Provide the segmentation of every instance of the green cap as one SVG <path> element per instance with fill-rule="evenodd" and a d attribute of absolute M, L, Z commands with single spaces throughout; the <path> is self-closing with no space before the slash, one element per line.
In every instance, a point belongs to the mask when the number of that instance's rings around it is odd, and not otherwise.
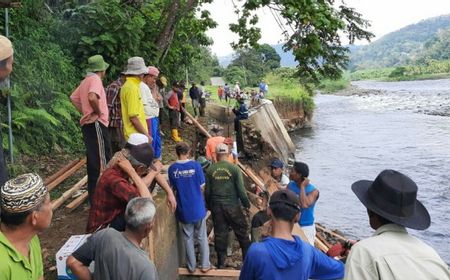
<path fill-rule="evenodd" d="M 95 55 L 88 58 L 88 68 L 85 70 L 88 72 L 96 72 L 105 71 L 109 66 L 109 64 L 105 62 L 102 56 L 100 55 Z"/>

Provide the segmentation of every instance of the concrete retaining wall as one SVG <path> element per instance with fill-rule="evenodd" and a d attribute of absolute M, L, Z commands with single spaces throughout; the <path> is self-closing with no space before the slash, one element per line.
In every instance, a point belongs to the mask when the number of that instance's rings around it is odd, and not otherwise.
<path fill-rule="evenodd" d="M 264 100 L 264 103 L 256 108 L 256 110 L 252 109 L 250 112 L 249 120 L 260 133 L 263 140 L 269 144 L 278 156 L 282 158 L 286 164 L 290 158 L 294 158 L 295 146 L 290 137 L 272 102 L 268 100 Z"/>

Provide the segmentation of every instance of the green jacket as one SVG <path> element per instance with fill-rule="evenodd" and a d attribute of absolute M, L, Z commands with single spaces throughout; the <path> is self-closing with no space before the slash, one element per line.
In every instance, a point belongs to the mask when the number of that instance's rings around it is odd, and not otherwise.
<path fill-rule="evenodd" d="M 250 204 L 244 186 L 242 173 L 238 166 L 231 164 L 226 160 L 222 160 L 210 166 L 207 171 L 206 176 L 205 198 L 207 206 L 210 210 L 212 205 L 219 204 L 230 206 L 235 206 L 239 205 L 239 200 L 245 208 L 249 208 Z"/>

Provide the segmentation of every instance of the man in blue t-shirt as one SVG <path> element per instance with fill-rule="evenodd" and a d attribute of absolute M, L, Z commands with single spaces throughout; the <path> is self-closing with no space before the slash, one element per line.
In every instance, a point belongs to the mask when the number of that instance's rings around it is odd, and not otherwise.
<path fill-rule="evenodd" d="M 206 223 L 206 211 L 205 202 L 203 197 L 202 190 L 205 184 L 205 177 L 201 166 L 198 162 L 189 159 L 190 149 L 189 145 L 184 142 L 179 142 L 175 148 L 178 160 L 169 167 L 168 174 L 170 183 L 176 194 L 177 205 L 176 216 L 181 225 L 183 241 L 186 249 L 187 267 L 190 272 L 196 271 L 196 260 L 194 242 L 198 241 L 201 257 L 200 266 L 203 273 L 211 269 L 211 265 L 209 261 L 209 246 L 207 238 Z"/>
<path fill-rule="evenodd" d="M 314 221 L 314 211 L 315 205 L 319 197 L 319 190 L 315 186 L 311 184 L 308 178 L 309 174 L 309 168 L 307 164 L 302 162 L 295 162 L 292 168 L 289 176 L 291 181 L 288 185 L 288 189 L 296 193 L 299 197 L 300 204 L 301 208 L 301 214 L 299 224 L 307 237 L 310 244 L 314 247 L 314 242 L 316 233 Z"/>
<path fill-rule="evenodd" d="M 340 279 L 344 277 L 344 266 L 342 262 L 333 259 L 327 256 L 323 253 L 309 244 L 303 241 L 297 236 L 292 236 L 292 230 L 295 223 L 299 220 L 300 210 L 300 204 L 296 195 L 291 190 L 280 190 L 273 193 L 270 199 L 268 213 L 271 217 L 272 227 L 272 232 L 271 237 L 266 238 L 261 242 L 252 244 L 247 253 L 240 275 L 240 280 L 263 280 L 267 279 L 276 280 L 336 279 Z"/>

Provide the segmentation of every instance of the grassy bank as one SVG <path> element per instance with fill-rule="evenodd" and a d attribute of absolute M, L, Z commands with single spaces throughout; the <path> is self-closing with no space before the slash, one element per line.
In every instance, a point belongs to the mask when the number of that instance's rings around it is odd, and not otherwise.
<path fill-rule="evenodd" d="M 433 60 L 428 60 L 423 64 L 384 68 L 360 70 L 350 73 L 350 80 L 369 80 L 392 81 L 405 81 L 416 80 L 437 79 L 450 78 L 450 59 L 448 60 L 443 60 L 439 61 Z"/>

